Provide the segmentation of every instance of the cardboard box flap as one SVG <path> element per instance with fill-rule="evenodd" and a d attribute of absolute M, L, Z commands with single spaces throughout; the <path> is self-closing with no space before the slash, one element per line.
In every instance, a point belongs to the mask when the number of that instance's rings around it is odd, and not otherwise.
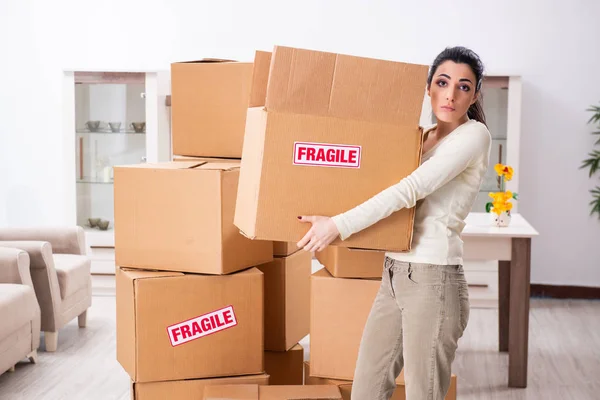
<path fill-rule="evenodd" d="M 274 111 L 325 116 L 418 127 L 425 91 L 428 66 L 351 56 L 339 54 L 276 46 L 272 56 L 266 94 L 265 105 L 268 111 Z"/>
<path fill-rule="evenodd" d="M 262 271 L 261 271 L 256 267 L 251 267 L 251 268 L 240 271 L 235 273 L 235 275 L 231 275 L 231 276 L 240 275 L 246 275 L 244 274 L 252 275 L 250 274 L 259 275 L 263 275 Z"/>
<path fill-rule="evenodd" d="M 228 385 L 211 385 L 204 388 L 203 400 L 225 400 L 227 399 L 232 400 L 259 400 L 259 386 L 255 384 L 239 385 L 235 384 L 230 384 Z"/>
<path fill-rule="evenodd" d="M 131 280 L 147 279 L 154 278 L 169 277 L 180 276 L 185 275 L 180 272 L 164 271 L 156 271 L 135 269 L 123 268 L 122 266 L 121 270 L 126 277 Z"/>
<path fill-rule="evenodd" d="M 311 275 L 312 277 L 312 279 L 319 278 L 333 278 L 333 276 L 324 268 L 322 268 Z"/>
<path fill-rule="evenodd" d="M 269 386 L 260 386 L 259 390 L 260 400 L 341 400 L 342 398 L 339 389 L 336 385 L 313 385 L 309 386 L 301 385 L 271 385 Z"/>
<path fill-rule="evenodd" d="M 253 68 L 253 73 L 249 104 L 249 108 L 254 107 L 261 107 L 265 105 L 265 102 L 272 54 L 271 52 L 257 51 L 256 50 Z"/>
<path fill-rule="evenodd" d="M 123 165 L 119 165 L 114 168 L 124 168 L 147 169 L 162 169 L 166 170 L 177 169 L 189 169 L 199 167 L 209 162 L 206 161 L 169 161 L 165 162 L 151 163 L 146 163 Z"/>
<path fill-rule="evenodd" d="M 215 170 L 219 170 L 226 171 L 240 168 L 240 162 L 235 160 L 227 161 L 222 160 L 214 161 L 203 160 L 201 161 L 195 161 L 192 160 L 188 161 L 172 161 L 156 163 L 144 163 L 119 166 L 116 168 L 136 168 L 151 169 L 174 170 L 192 169 Z"/>
<path fill-rule="evenodd" d="M 239 169 L 241 165 L 239 161 L 233 161 L 229 162 L 206 162 L 201 164 L 191 168 L 202 170 L 216 170 L 227 171 L 232 170 Z"/>

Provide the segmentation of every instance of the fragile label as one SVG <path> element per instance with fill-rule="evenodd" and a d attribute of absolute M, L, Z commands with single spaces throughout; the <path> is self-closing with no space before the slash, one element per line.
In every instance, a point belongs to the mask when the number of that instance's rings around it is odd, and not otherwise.
<path fill-rule="evenodd" d="M 294 142 L 294 165 L 324 166 L 331 167 L 360 168 L 361 156 L 361 146 L 320 143 L 300 142 Z"/>
<path fill-rule="evenodd" d="M 232 305 L 170 326 L 167 329 L 170 341 L 172 346 L 177 346 L 229 328 L 238 325 Z"/>

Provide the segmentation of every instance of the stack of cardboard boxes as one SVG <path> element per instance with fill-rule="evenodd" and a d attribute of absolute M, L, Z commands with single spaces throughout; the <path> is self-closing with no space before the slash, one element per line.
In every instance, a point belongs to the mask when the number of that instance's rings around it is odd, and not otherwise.
<path fill-rule="evenodd" d="M 199 62 L 177 63 L 172 65 L 172 117 L 174 150 L 180 155 L 177 162 L 121 166 L 115 169 L 115 235 L 117 271 L 117 359 L 132 378 L 132 397 L 137 400 L 163 399 L 167 398 L 202 399 L 204 386 L 216 384 L 303 384 L 303 349 L 296 343 L 308 334 L 311 255 L 285 243 L 251 240 L 241 235 L 233 223 L 248 97 L 252 74 L 252 63 L 220 62 L 212 59 Z"/>
<path fill-rule="evenodd" d="M 172 136 L 176 162 L 119 167 L 115 171 L 115 216 L 117 272 L 117 358 L 131 376 L 135 400 L 166 398 L 221 398 L 226 391 L 228 398 L 283 399 L 282 391 L 304 398 L 349 399 L 358 347 L 368 313 L 380 283 L 384 250 L 409 251 L 413 227 L 414 209 L 402 210 L 342 242 L 338 240 L 318 257 L 326 268 L 311 275 L 311 254 L 294 246 L 310 226 L 297 221 L 298 215 L 334 215 L 353 207 L 411 173 L 420 164 L 422 135 L 418 126 L 428 66 L 385 61 L 276 46 L 273 53 L 257 52 L 254 64 L 217 60 L 172 64 Z M 298 343 L 310 331 L 310 363 L 303 364 L 303 349 Z M 255 385 L 304 385 L 315 387 L 274 386 L 273 392 Z M 404 388 L 400 385 L 393 399 L 404 399 Z"/>

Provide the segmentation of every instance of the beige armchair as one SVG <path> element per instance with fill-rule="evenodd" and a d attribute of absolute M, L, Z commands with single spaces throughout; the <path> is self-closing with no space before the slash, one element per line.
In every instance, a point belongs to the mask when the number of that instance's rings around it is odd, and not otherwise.
<path fill-rule="evenodd" d="M 29 358 L 33 363 L 37 363 L 37 351 L 40 341 L 40 308 L 37 301 L 30 274 L 30 260 L 28 254 L 24 251 L 12 248 L 0 248 L 0 375 L 8 370 L 14 371 L 15 364 L 25 358 Z"/>
<path fill-rule="evenodd" d="M 10 247 L 24 250 L 29 254 L 31 276 L 36 295 L 41 309 L 41 330 L 44 331 L 46 351 L 56 351 L 58 338 L 58 331 L 71 320 L 78 316 L 79 327 L 86 327 L 87 310 L 91 305 L 91 284 L 90 261 L 86 255 L 85 234 L 81 227 L 65 228 L 15 229 L 6 228 L 0 229 L 0 247 Z"/>

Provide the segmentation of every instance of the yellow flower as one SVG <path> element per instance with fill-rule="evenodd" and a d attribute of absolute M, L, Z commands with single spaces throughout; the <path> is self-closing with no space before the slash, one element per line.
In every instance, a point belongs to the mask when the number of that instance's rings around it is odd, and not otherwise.
<path fill-rule="evenodd" d="M 493 200 L 494 203 L 504 203 L 510 200 L 513 196 L 511 191 L 506 191 L 504 192 L 492 192 L 488 194 Z"/>
<path fill-rule="evenodd" d="M 500 202 L 498 203 L 494 202 L 491 211 L 499 215 L 503 212 L 504 212 L 508 211 L 512 209 L 513 204 L 509 202 Z"/>
<path fill-rule="evenodd" d="M 496 172 L 498 176 L 502 176 L 504 167 L 504 165 L 499 163 L 497 164 L 495 164 L 494 169 Z"/>
<path fill-rule="evenodd" d="M 505 211 L 508 211 L 512 209 L 513 205 L 510 201 L 512 198 L 512 192 L 508 191 L 503 192 L 493 192 L 489 193 L 489 197 L 493 199 L 491 211 L 499 215 L 500 214 Z"/>
<path fill-rule="evenodd" d="M 509 181 L 512 179 L 514 172 L 513 168 L 509 166 L 501 164 L 497 164 L 493 167 L 496 172 L 498 176 L 504 176 L 505 180 Z"/>

